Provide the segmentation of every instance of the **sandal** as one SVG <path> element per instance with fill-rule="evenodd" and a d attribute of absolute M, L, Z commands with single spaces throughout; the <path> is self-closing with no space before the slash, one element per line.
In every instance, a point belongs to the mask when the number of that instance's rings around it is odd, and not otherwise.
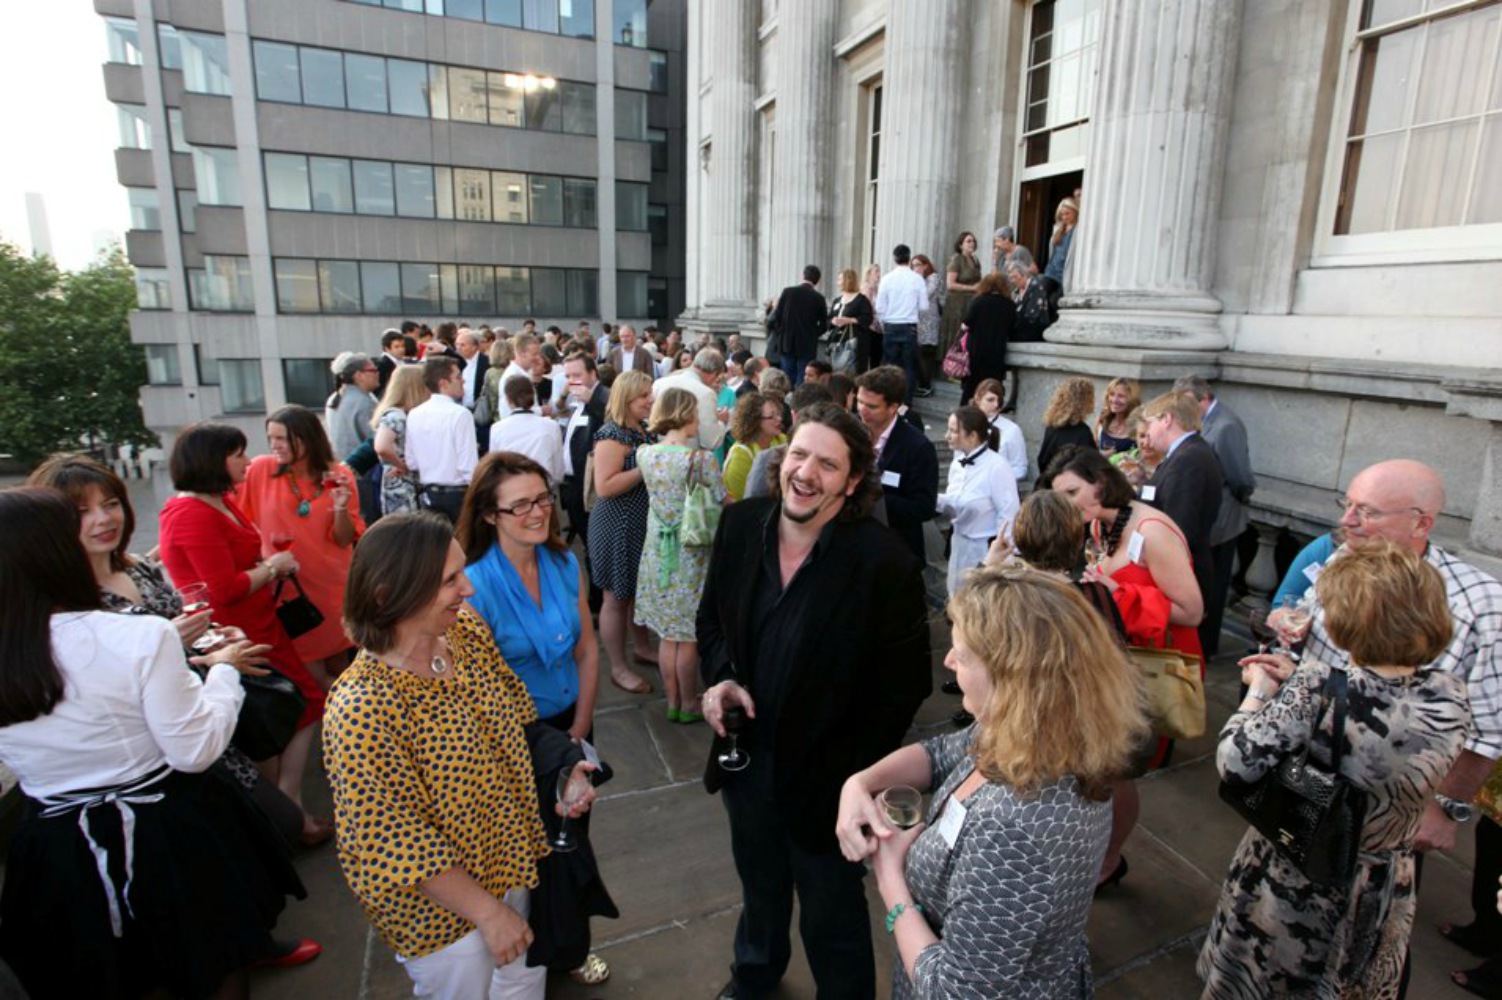
<path fill-rule="evenodd" d="M 1463 925 L 1441 924 L 1438 928 L 1439 933 L 1450 942 L 1472 954 L 1485 958 L 1490 956 L 1497 950 L 1497 941 L 1488 935 L 1475 923 Z"/>
<path fill-rule="evenodd" d="M 611 972 L 609 965 L 595 953 L 591 952 L 580 967 L 568 973 L 574 981 L 587 986 L 599 985 L 609 979 Z"/>
<path fill-rule="evenodd" d="M 1502 1000 L 1502 977 L 1488 970 L 1489 963 L 1475 969 L 1451 971 L 1450 977 L 1455 984 L 1475 995 L 1490 1000 Z"/>
<path fill-rule="evenodd" d="M 651 683 L 644 678 L 637 678 L 637 683 L 633 685 L 629 686 L 619 681 L 612 672 L 610 676 L 610 683 L 617 688 L 628 693 L 641 695 L 652 693 L 653 689 Z"/>

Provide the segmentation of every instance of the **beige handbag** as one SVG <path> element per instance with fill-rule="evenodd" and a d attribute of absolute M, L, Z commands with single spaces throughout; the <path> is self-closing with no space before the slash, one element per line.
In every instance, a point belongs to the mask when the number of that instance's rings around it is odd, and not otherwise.
<path fill-rule="evenodd" d="M 1174 739 L 1194 739 L 1204 734 L 1206 727 L 1206 703 L 1199 659 L 1169 648 L 1131 646 L 1127 651 L 1142 675 L 1147 713 L 1154 732 L 1163 737 Z"/>

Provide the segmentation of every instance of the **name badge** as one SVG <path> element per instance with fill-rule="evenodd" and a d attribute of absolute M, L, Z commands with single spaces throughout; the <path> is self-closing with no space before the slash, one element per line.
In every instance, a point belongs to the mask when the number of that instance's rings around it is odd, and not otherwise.
<path fill-rule="evenodd" d="M 1324 564 L 1314 563 L 1304 567 L 1303 573 L 1312 585 L 1316 583 Z"/>
<path fill-rule="evenodd" d="M 1141 490 L 1140 497 L 1143 501 L 1151 503 L 1155 500 L 1156 492 L 1156 486 L 1150 485 L 1144 485 Z"/>
<path fill-rule="evenodd" d="M 899 489 L 901 477 L 899 472 L 888 470 L 881 473 L 881 484 L 884 488 L 888 486 Z"/>
<path fill-rule="evenodd" d="M 948 847 L 952 849 L 956 846 L 959 834 L 967 814 L 967 807 L 952 796 L 945 805 L 938 827 L 938 831 Z"/>
<path fill-rule="evenodd" d="M 1134 563 L 1140 564 L 1142 559 L 1143 552 L 1145 545 L 1145 539 L 1140 531 L 1134 531 L 1130 537 L 1128 545 L 1128 556 L 1130 561 Z"/>

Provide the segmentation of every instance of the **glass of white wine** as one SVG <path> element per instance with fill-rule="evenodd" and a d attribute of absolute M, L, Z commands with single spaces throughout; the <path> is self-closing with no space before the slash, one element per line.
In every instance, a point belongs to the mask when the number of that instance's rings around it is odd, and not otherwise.
<path fill-rule="evenodd" d="M 893 785 L 879 794 L 879 802 L 888 821 L 900 829 L 908 829 L 918 824 L 922 818 L 922 795 L 917 789 L 904 785 Z"/>
<path fill-rule="evenodd" d="M 569 828 L 570 821 L 569 812 L 582 800 L 589 784 L 588 775 L 580 775 L 575 767 L 571 767 L 559 773 L 557 781 L 557 800 L 564 806 L 557 833 L 548 843 L 554 852 L 565 853 L 575 851 L 578 846 L 577 842 Z"/>

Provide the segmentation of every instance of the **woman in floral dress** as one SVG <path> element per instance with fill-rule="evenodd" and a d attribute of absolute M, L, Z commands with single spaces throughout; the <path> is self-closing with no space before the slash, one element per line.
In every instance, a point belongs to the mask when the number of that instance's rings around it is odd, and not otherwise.
<path fill-rule="evenodd" d="M 723 503 L 727 496 L 720 468 L 712 453 L 697 447 L 697 400 L 684 389 L 668 388 L 654 401 L 649 425 L 660 443 L 641 447 L 636 456 L 650 500 L 646 540 L 637 577 L 636 622 L 660 634 L 659 663 L 667 693 L 667 718 L 672 722 L 693 723 L 703 720 L 698 691 L 698 658 L 695 619 L 706 577 L 710 548 L 683 544 L 680 531 L 687 495 L 695 484 L 706 486 L 717 503 Z"/>
<path fill-rule="evenodd" d="M 405 431 L 407 414 L 415 407 L 428 400 L 431 394 L 425 383 L 423 365 L 398 367 L 393 373 L 385 393 L 373 416 L 375 435 L 374 447 L 382 462 L 381 513 L 385 515 L 417 510 L 417 483 L 405 464 Z"/>
<path fill-rule="evenodd" d="M 1396 998 L 1416 906 L 1413 845 L 1426 804 L 1459 753 L 1471 720 L 1464 679 L 1428 666 L 1451 642 L 1453 626 L 1440 573 L 1414 553 L 1387 542 L 1374 542 L 1329 562 L 1316 583 L 1326 632 L 1351 658 L 1340 774 L 1368 798 L 1359 859 L 1350 885 L 1314 884 L 1256 828 L 1247 831 L 1231 863 L 1198 965 L 1208 999 L 1272 996 Z M 1296 667 L 1287 657 L 1263 654 L 1241 661 L 1248 695 L 1221 732 L 1216 762 L 1224 779 L 1252 783 L 1307 746 L 1311 764 L 1327 769 L 1332 758 L 1333 720 L 1323 689 L 1332 667 L 1308 659 Z"/>

